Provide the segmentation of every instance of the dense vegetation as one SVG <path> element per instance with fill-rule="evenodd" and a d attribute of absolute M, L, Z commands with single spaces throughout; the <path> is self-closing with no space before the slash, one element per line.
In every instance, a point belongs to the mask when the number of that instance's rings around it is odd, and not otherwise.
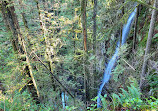
<path fill-rule="evenodd" d="M 0 111 L 59 111 L 63 110 L 70 111 L 83 111 L 87 110 L 106 111 L 133 111 L 158 110 L 158 26 L 158 19 L 157 15 L 158 7 L 158 0 L 1 0 L 0 3 Z M 129 16 L 135 9 L 135 4 L 137 1 L 137 12 L 131 27 L 130 33 L 125 44 L 119 47 L 120 49 L 117 60 L 111 74 L 110 81 L 104 86 L 101 97 L 101 107 L 97 107 L 97 96 L 98 90 L 102 81 L 103 75 L 108 63 L 115 52 L 115 49 L 117 42 L 122 40 L 122 33 L 123 25 L 126 24 Z"/>

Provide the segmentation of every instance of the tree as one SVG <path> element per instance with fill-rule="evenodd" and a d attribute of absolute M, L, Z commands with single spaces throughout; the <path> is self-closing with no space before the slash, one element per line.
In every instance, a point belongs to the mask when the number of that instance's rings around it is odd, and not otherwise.
<path fill-rule="evenodd" d="M 19 57 L 22 57 L 22 55 L 26 55 L 25 56 L 24 58 L 20 58 L 19 63 L 20 61 L 20 60 L 25 61 L 26 61 L 27 65 L 25 66 L 23 70 L 24 70 L 23 73 L 24 73 L 29 77 L 32 79 L 28 81 L 27 86 L 32 95 L 32 96 L 37 103 L 41 102 L 39 101 L 39 97 L 40 97 L 38 89 L 33 75 L 32 68 L 30 64 L 30 63 L 27 52 L 26 47 L 24 43 L 24 42 L 21 32 L 20 34 L 20 29 L 17 17 L 18 16 L 14 13 L 15 9 L 13 5 L 12 5 L 12 1 L 2 1 L 1 5 L 2 7 L 2 14 L 5 21 L 6 27 L 8 29 L 8 33 L 12 32 L 11 33 L 11 35 L 10 39 L 12 43 L 12 44 L 15 54 L 18 54 Z M 9 6 L 10 4 L 11 6 Z"/>
<path fill-rule="evenodd" d="M 86 53 L 87 51 L 87 23 L 86 10 L 87 0 L 82 0 L 81 3 L 81 7 L 82 21 L 82 26 L 83 30 L 82 33 L 83 31 L 84 43 L 84 49 Z"/>
<path fill-rule="evenodd" d="M 93 48 L 92 46 L 93 51 L 93 55 L 91 55 L 95 57 L 93 61 L 92 62 L 93 68 L 92 66 L 93 70 L 91 77 L 92 80 L 90 81 L 92 85 L 92 88 L 96 88 L 95 87 L 95 82 L 94 78 L 96 77 L 96 50 L 97 44 L 95 43 L 97 43 L 96 39 L 97 35 L 97 22 L 96 18 L 97 14 L 97 4 L 98 0 L 94 0 L 93 15 Z M 95 90 L 93 89 L 91 91 L 91 95 L 94 95 L 92 96 L 90 97 L 94 97 L 95 93 Z"/>
<path fill-rule="evenodd" d="M 84 50 L 85 51 L 84 54 L 85 52 L 83 59 L 83 63 L 84 61 L 83 66 L 83 70 L 84 72 L 83 71 L 84 75 L 84 83 L 85 97 L 85 104 L 89 99 L 89 91 L 88 87 L 89 89 L 88 84 L 88 79 L 87 81 L 88 77 L 87 64 L 87 23 L 86 10 L 87 0 L 82 0 L 81 3 L 81 7 L 82 21 L 82 30 L 83 36 Z"/>
<path fill-rule="evenodd" d="M 148 34 L 148 39 L 147 40 L 145 52 L 143 66 L 142 67 L 142 71 L 140 81 L 140 87 L 142 91 L 143 89 L 144 84 L 145 86 L 145 79 L 147 75 L 146 74 L 147 65 L 149 53 L 150 53 L 151 42 L 153 35 L 155 22 L 157 17 L 157 13 L 156 9 L 153 9 L 152 14 L 150 25 L 149 31 Z M 158 1 L 156 0 L 155 0 L 154 4 L 154 8 L 155 6 L 157 9 L 158 5 Z"/>

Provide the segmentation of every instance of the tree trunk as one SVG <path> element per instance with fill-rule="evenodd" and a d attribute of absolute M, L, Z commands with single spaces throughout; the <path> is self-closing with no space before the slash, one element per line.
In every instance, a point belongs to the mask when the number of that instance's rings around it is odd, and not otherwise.
<path fill-rule="evenodd" d="M 150 50 L 151 42 L 154 30 L 154 26 L 156 19 L 157 15 L 157 11 L 154 9 L 153 8 L 152 15 L 150 25 L 148 36 L 146 47 L 144 58 L 144 60 L 142 70 L 140 81 L 140 87 L 142 92 L 143 88 L 143 87 L 145 83 L 146 73 L 148 59 L 148 55 L 150 52 Z M 155 6 L 157 9 L 158 5 L 158 1 L 157 3 L 158 0 L 155 0 L 154 4 L 154 8 Z"/>
<path fill-rule="evenodd" d="M 137 8 L 137 12 L 135 21 L 135 25 L 134 28 L 135 26 L 134 30 L 133 43 L 133 52 L 135 52 L 136 44 L 137 32 L 138 21 L 139 11 L 140 4 Z"/>
<path fill-rule="evenodd" d="M 120 30 L 120 48 L 122 44 L 122 33 L 123 27 L 123 23 L 121 23 L 120 26 L 121 27 Z M 124 15 L 124 10 L 125 12 L 124 7 L 124 6 L 122 8 L 122 14 L 120 15 L 122 19 Z M 124 5 L 124 1 L 125 2 L 124 0 L 120 2 L 122 3 L 120 4 Z"/>
<path fill-rule="evenodd" d="M 86 12 L 86 8 L 87 0 L 82 0 L 81 3 L 81 7 L 82 21 L 83 34 L 84 38 L 84 49 L 86 53 L 87 51 L 87 21 Z"/>
<path fill-rule="evenodd" d="M 31 77 L 31 79 L 28 84 L 27 86 L 32 95 L 33 99 L 36 100 L 37 103 L 39 103 L 39 91 L 38 91 L 36 83 L 34 78 L 33 75 L 30 64 L 29 59 L 28 59 L 26 50 L 25 45 L 24 45 L 22 36 L 20 32 L 20 28 L 18 22 L 16 14 L 15 13 L 14 14 L 15 10 L 13 5 L 9 6 L 11 3 L 11 1 L 7 2 L 8 1 L 2 1 L 1 8 L 2 6 L 2 14 L 5 21 L 6 26 L 8 30 L 8 32 L 11 32 L 11 36 L 10 39 L 12 43 L 13 49 L 14 47 L 14 52 L 20 56 L 24 54 L 26 54 L 26 58 L 25 59 L 19 58 L 23 61 L 25 61 L 26 59 L 27 64 L 24 69 L 25 69 L 25 72 L 27 76 Z M 29 85 L 30 84 L 32 85 Z"/>
<path fill-rule="evenodd" d="M 39 19 L 41 29 L 44 33 L 42 25 L 41 13 L 38 0 L 33 0 L 36 2 L 36 6 L 38 11 Z"/>
<path fill-rule="evenodd" d="M 3 18 L 7 28 L 7 30 L 11 32 L 14 36 L 11 36 L 11 39 L 10 37 L 12 45 L 15 53 L 18 53 L 19 49 L 18 51 L 19 48 L 18 43 L 18 31 L 16 31 L 20 28 L 16 26 L 19 26 L 15 24 L 18 22 L 16 21 L 17 19 L 15 15 L 14 10 L 15 10 L 13 6 L 12 7 L 8 7 L 7 9 L 8 2 L 7 4 L 7 1 L 3 1 L 1 5 Z"/>
<path fill-rule="evenodd" d="M 98 88 L 96 87 L 95 86 L 95 82 L 94 78 L 96 77 L 96 43 L 97 29 L 96 17 L 97 13 L 97 1 L 99 0 L 94 0 L 93 15 L 93 56 L 95 56 L 94 61 L 92 61 L 93 63 L 92 62 L 93 66 L 92 68 L 94 68 L 92 70 L 93 72 L 91 76 L 91 82 L 93 90 L 92 88 L 91 92 L 93 92 L 91 94 L 93 99 L 94 97 L 94 96 L 97 91 L 93 89 Z"/>
<path fill-rule="evenodd" d="M 97 27 L 96 22 L 97 8 L 97 0 L 94 0 L 94 4 L 93 15 L 93 54 L 96 55 L 96 33 Z"/>
<path fill-rule="evenodd" d="M 82 0 L 81 3 L 81 7 L 82 21 L 82 26 L 83 30 L 82 31 L 84 40 L 83 41 L 84 45 L 84 49 L 85 53 L 83 59 L 83 66 L 84 80 L 84 84 L 85 96 L 84 94 L 85 98 L 84 96 L 85 100 L 85 105 L 87 100 L 88 102 L 89 98 L 89 94 L 88 90 L 89 92 L 88 87 L 89 89 L 88 84 L 88 79 L 87 81 L 88 76 L 87 63 L 87 21 L 86 12 L 86 8 L 87 0 Z"/>
<path fill-rule="evenodd" d="M 30 37 L 28 24 L 25 14 L 24 10 L 23 12 L 21 12 L 22 19 L 24 24 L 25 30 L 25 31 L 27 34 L 27 39 L 29 47 L 31 46 L 31 40 L 30 42 L 31 37 Z M 23 2 L 20 0 L 19 1 L 20 9 L 23 10 L 24 6 L 23 7 Z"/>

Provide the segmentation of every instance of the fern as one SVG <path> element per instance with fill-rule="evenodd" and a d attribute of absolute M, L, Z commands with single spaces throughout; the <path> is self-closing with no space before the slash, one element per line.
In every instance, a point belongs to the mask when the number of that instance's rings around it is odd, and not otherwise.
<path fill-rule="evenodd" d="M 130 95 L 129 96 L 128 92 L 121 88 L 122 91 L 125 98 L 125 99 L 129 97 Z"/>
<path fill-rule="evenodd" d="M 135 88 L 132 84 L 129 88 L 128 86 L 128 91 L 127 91 L 123 89 L 121 89 L 122 91 L 122 95 L 121 93 L 117 94 L 113 94 L 112 96 L 113 100 L 113 106 L 114 108 L 120 105 L 120 106 L 129 108 L 130 110 L 131 108 L 135 110 L 140 108 L 140 107 L 142 104 L 142 100 L 140 98 L 140 94 L 139 89 Z"/>
<path fill-rule="evenodd" d="M 107 97 L 106 93 L 103 98 L 103 96 L 101 96 L 101 100 L 103 105 L 103 109 L 106 111 L 108 111 L 107 107 L 107 103 L 105 98 Z"/>

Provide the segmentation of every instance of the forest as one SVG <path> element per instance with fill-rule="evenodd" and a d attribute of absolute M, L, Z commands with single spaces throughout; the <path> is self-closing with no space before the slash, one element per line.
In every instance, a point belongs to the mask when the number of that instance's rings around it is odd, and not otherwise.
<path fill-rule="evenodd" d="M 157 14 L 158 10 L 158 0 L 0 0 L 0 111 L 158 111 L 158 18 Z"/>

